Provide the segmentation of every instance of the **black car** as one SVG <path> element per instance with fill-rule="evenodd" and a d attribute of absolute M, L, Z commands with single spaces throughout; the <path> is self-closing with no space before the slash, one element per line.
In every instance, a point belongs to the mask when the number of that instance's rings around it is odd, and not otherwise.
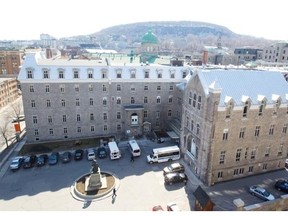
<path fill-rule="evenodd" d="M 49 165 L 54 165 L 58 163 L 59 157 L 59 153 L 57 152 L 52 152 L 48 158 L 48 161 Z"/>
<path fill-rule="evenodd" d="M 169 184 L 170 185 L 175 183 L 184 182 L 184 183 L 188 181 L 188 178 L 186 174 L 184 173 L 180 173 L 176 172 L 174 173 L 169 173 L 164 176 L 164 180 L 165 184 Z"/>
<path fill-rule="evenodd" d="M 107 156 L 107 151 L 105 147 L 99 147 L 97 150 L 97 154 L 98 158 L 106 158 Z"/>
<path fill-rule="evenodd" d="M 34 155 L 30 155 L 30 156 L 25 157 L 22 165 L 24 169 L 30 168 L 34 166 L 36 162 L 37 158 L 38 157 Z"/>
<path fill-rule="evenodd" d="M 61 159 L 62 163 L 67 163 L 71 161 L 71 152 L 65 152 L 61 155 Z"/>
<path fill-rule="evenodd" d="M 47 154 L 44 154 L 40 155 L 37 157 L 36 164 L 37 167 L 40 167 L 45 165 L 48 159 L 48 155 Z"/>
<path fill-rule="evenodd" d="M 77 151 L 76 149 L 74 156 L 74 160 L 79 161 L 77 160 L 82 160 L 84 152 L 82 149 L 78 149 Z"/>
<path fill-rule="evenodd" d="M 274 184 L 276 185 L 274 185 L 276 189 L 284 192 L 288 193 L 288 181 L 286 180 L 279 180 Z"/>

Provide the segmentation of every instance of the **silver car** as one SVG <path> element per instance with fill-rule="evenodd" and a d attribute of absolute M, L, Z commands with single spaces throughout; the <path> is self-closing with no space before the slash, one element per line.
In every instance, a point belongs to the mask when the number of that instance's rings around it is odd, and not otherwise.
<path fill-rule="evenodd" d="M 19 157 L 14 157 L 11 162 L 10 165 L 10 170 L 14 171 L 18 170 L 21 166 L 23 161 L 23 157 L 21 156 L 17 156 Z"/>
<path fill-rule="evenodd" d="M 270 201 L 275 199 L 275 197 L 269 192 L 265 189 L 261 187 L 254 185 L 249 188 L 249 192 L 253 195 L 258 197 L 265 201 Z"/>

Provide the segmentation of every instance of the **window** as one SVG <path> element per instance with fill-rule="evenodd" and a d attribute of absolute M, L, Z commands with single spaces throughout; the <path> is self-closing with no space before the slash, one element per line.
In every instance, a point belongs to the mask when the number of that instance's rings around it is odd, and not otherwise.
<path fill-rule="evenodd" d="M 52 116 L 48 116 L 48 123 L 52 123 Z"/>
<path fill-rule="evenodd" d="M 228 120 L 231 116 L 232 110 L 233 109 L 233 105 L 231 101 L 227 103 L 226 110 L 226 116 L 225 116 Z"/>
<path fill-rule="evenodd" d="M 228 140 L 228 129 L 224 129 L 223 132 L 222 140 Z"/>
<path fill-rule="evenodd" d="M 62 120 L 63 122 L 67 122 L 67 116 L 66 115 L 62 115 Z"/>
<path fill-rule="evenodd" d="M 135 98 L 133 97 L 131 97 L 130 102 L 132 104 L 136 103 L 135 102 Z"/>
<path fill-rule="evenodd" d="M 284 124 L 282 129 L 282 133 L 286 134 L 287 133 L 287 129 L 288 125 L 287 123 L 285 124 Z"/>
<path fill-rule="evenodd" d="M 247 117 L 248 110 L 249 106 L 249 102 L 247 101 L 246 100 L 243 110 L 243 117 Z"/>
<path fill-rule="evenodd" d="M 74 87 L 76 92 L 79 92 L 80 90 L 80 89 L 78 84 L 77 83 Z"/>
<path fill-rule="evenodd" d="M 144 79 L 145 78 L 149 78 L 149 71 L 145 71 Z"/>
<path fill-rule="evenodd" d="M 170 71 L 170 78 L 173 78 L 171 79 L 175 78 L 175 71 Z"/>
<path fill-rule="evenodd" d="M 234 175 L 238 175 L 239 171 L 239 169 L 234 169 L 233 175 L 236 176 Z"/>
<path fill-rule="evenodd" d="M 143 115 L 144 118 L 148 118 L 148 111 L 146 110 L 144 110 Z"/>
<path fill-rule="evenodd" d="M 48 100 L 46 102 L 47 107 L 51 107 L 51 102 L 52 101 Z"/>
<path fill-rule="evenodd" d="M 185 78 L 187 76 L 187 72 L 186 71 L 182 71 L 182 78 Z"/>
<path fill-rule="evenodd" d="M 77 127 L 77 133 L 81 133 L 81 127 Z"/>
<path fill-rule="evenodd" d="M 251 158 L 252 160 L 255 159 L 256 155 L 256 148 L 254 148 L 253 150 L 252 148 L 251 154 Z"/>
<path fill-rule="evenodd" d="M 67 128 L 63 128 L 63 132 L 64 134 L 68 134 L 68 129 Z"/>
<path fill-rule="evenodd" d="M 108 117 L 107 114 L 108 113 L 103 113 L 103 120 L 106 121 Z"/>
<path fill-rule="evenodd" d="M 135 92 L 136 89 L 135 86 L 132 85 L 130 89 L 131 89 L 132 92 Z"/>
<path fill-rule="evenodd" d="M 107 91 L 107 89 L 106 85 L 103 85 L 102 87 L 102 91 L 105 92 Z"/>
<path fill-rule="evenodd" d="M 116 90 L 119 91 L 121 91 L 121 85 L 119 84 L 117 84 Z"/>
<path fill-rule="evenodd" d="M 93 98 L 89 98 L 89 105 L 91 106 L 95 105 L 94 104 Z"/>
<path fill-rule="evenodd" d="M 116 103 L 119 104 L 121 104 L 121 98 L 119 97 L 117 97 Z"/>
<path fill-rule="evenodd" d="M 253 171 L 253 166 L 249 166 L 248 171 L 250 173 L 254 172 Z"/>
<path fill-rule="evenodd" d="M 240 161 L 241 157 L 241 153 L 242 149 L 237 149 L 236 154 L 236 161 Z"/>
<path fill-rule="evenodd" d="M 159 119 L 160 117 L 160 111 L 156 111 L 156 119 Z"/>
<path fill-rule="evenodd" d="M 32 116 L 33 124 L 37 124 L 38 122 L 37 116 Z"/>
<path fill-rule="evenodd" d="M 148 91 L 148 86 L 146 84 L 144 87 L 145 92 L 146 91 Z"/>
<path fill-rule="evenodd" d="M 194 122 L 195 121 L 191 120 L 191 129 L 192 133 L 194 129 Z"/>
<path fill-rule="evenodd" d="M 173 101 L 173 97 L 174 96 L 170 95 L 169 94 L 168 103 L 172 103 Z"/>
<path fill-rule="evenodd" d="M 169 91 L 174 91 L 174 86 L 172 84 L 169 88 Z"/>
<path fill-rule="evenodd" d="M 76 106 L 80 106 L 80 99 L 77 98 L 76 101 Z"/>
<path fill-rule="evenodd" d="M 168 110 L 168 115 L 167 113 L 168 117 L 170 117 L 172 116 L 172 110 Z"/>
<path fill-rule="evenodd" d="M 161 86 L 157 86 L 157 91 L 160 91 L 161 90 Z"/>
<path fill-rule="evenodd" d="M 107 104 L 107 98 L 105 96 L 102 101 L 103 105 L 106 106 Z"/>
<path fill-rule="evenodd" d="M 266 163 L 264 163 L 262 167 L 263 170 L 267 170 L 267 168 L 268 164 Z"/>
<path fill-rule="evenodd" d="M 148 97 L 145 96 L 144 99 L 144 103 L 148 103 Z"/>
<path fill-rule="evenodd" d="M 282 156 L 283 151 L 283 147 L 284 145 L 282 142 L 279 146 L 278 152 L 277 156 Z"/>
<path fill-rule="evenodd" d="M 88 91 L 92 92 L 93 90 L 93 86 L 94 85 L 90 84 L 88 86 Z"/>
<path fill-rule="evenodd" d="M 201 108 L 201 96 L 198 96 L 198 98 L 197 109 L 200 110 Z"/>
<path fill-rule="evenodd" d="M 76 117 L 76 121 L 79 122 L 80 122 L 81 118 L 80 119 L 80 114 L 77 114 Z"/>
<path fill-rule="evenodd" d="M 196 134 L 199 135 L 200 135 L 200 126 L 197 122 L 196 130 Z"/>
<path fill-rule="evenodd" d="M 90 126 L 90 131 L 93 132 L 95 131 L 95 126 Z"/>
<path fill-rule="evenodd" d="M 65 85 L 60 85 L 60 92 L 63 93 L 65 92 Z"/>
<path fill-rule="evenodd" d="M 239 170 L 239 174 L 243 174 L 244 172 L 244 168 L 240 168 Z"/>
<path fill-rule="evenodd" d="M 256 126 L 255 133 L 255 137 L 259 137 L 260 133 L 260 126 Z"/>
<path fill-rule="evenodd" d="M 279 109 L 281 103 L 281 99 L 279 97 L 275 102 L 274 106 L 273 115 L 277 115 L 277 113 Z"/>
<path fill-rule="evenodd" d="M 79 77 L 79 71 L 78 70 L 74 70 L 74 77 L 73 75 L 74 79 L 78 79 Z"/>
<path fill-rule="evenodd" d="M 186 127 L 189 127 L 189 121 L 190 121 L 188 116 L 187 118 L 186 116 Z"/>
<path fill-rule="evenodd" d="M 102 77 L 103 79 L 107 78 L 107 70 L 106 69 L 102 69 L 101 71 L 102 73 Z"/>
<path fill-rule="evenodd" d="M 197 95 L 195 93 L 193 96 L 193 107 L 196 107 L 196 103 Z"/>
<path fill-rule="evenodd" d="M 64 99 L 62 99 L 61 102 L 61 106 L 64 107 L 65 107 L 66 103 Z"/>
<path fill-rule="evenodd" d="M 221 172 L 218 172 L 218 179 L 221 178 L 223 178 L 223 171 L 219 171 Z"/>
<path fill-rule="evenodd" d="M 265 108 L 266 104 L 266 100 L 262 100 L 259 108 L 258 116 L 262 116 L 263 114 L 263 112 Z"/>
<path fill-rule="evenodd" d="M 135 70 L 131 70 L 130 73 L 130 78 L 136 78 L 136 71 Z"/>
<path fill-rule="evenodd" d="M 44 70 L 43 71 L 43 79 L 48 79 L 49 78 L 49 74 L 47 69 L 46 69 Z"/>
<path fill-rule="evenodd" d="M 265 157 L 269 157 L 271 149 L 270 150 L 270 146 L 267 146 L 265 152 Z"/>
<path fill-rule="evenodd" d="M 49 85 L 45 85 L 45 92 L 50 92 L 50 86 Z"/>
<path fill-rule="evenodd" d="M 273 135 L 274 133 L 274 131 L 275 125 L 270 125 L 269 131 L 269 135 Z"/>
<path fill-rule="evenodd" d="M 219 164 L 224 164 L 225 160 L 225 154 L 226 152 L 225 151 L 221 151 L 220 156 Z"/>
<path fill-rule="evenodd" d="M 37 129 L 34 130 L 34 135 L 37 136 L 39 135 L 39 130 Z"/>
<path fill-rule="evenodd" d="M 32 92 L 34 92 L 34 86 L 32 85 L 29 86 L 29 91 Z"/>
<path fill-rule="evenodd" d="M 60 79 L 64 79 L 64 71 L 60 70 L 58 72 L 58 78 Z"/>
<path fill-rule="evenodd" d="M 31 100 L 31 105 L 32 109 L 34 107 L 36 107 L 35 100 Z"/>
<path fill-rule="evenodd" d="M 121 125 L 122 124 L 117 124 L 117 131 L 121 131 L 122 130 Z"/>
<path fill-rule="evenodd" d="M 240 128 L 239 138 L 244 139 L 246 128 L 244 127 L 242 128 Z"/>
<path fill-rule="evenodd" d="M 103 130 L 105 133 L 108 129 L 108 126 L 106 125 L 103 126 Z"/>
<path fill-rule="evenodd" d="M 88 69 L 87 71 L 88 79 L 93 79 L 93 69 Z"/>
<path fill-rule="evenodd" d="M 157 73 L 157 78 L 162 78 L 162 70 L 158 70 Z"/>
<path fill-rule="evenodd" d="M 52 135 L 53 135 L 54 132 L 52 128 L 49 129 L 49 134 Z"/>
<path fill-rule="evenodd" d="M 121 69 L 117 69 L 116 72 L 116 77 L 118 78 L 122 78 L 122 70 Z"/>
<path fill-rule="evenodd" d="M 121 118 L 121 112 L 118 111 L 116 114 L 116 117 L 119 121 Z"/>
<path fill-rule="evenodd" d="M 90 120 L 93 121 L 94 119 L 94 114 L 92 113 L 90 113 Z"/>
<path fill-rule="evenodd" d="M 32 70 L 27 70 L 27 78 L 29 79 L 33 79 L 33 74 Z"/>
<path fill-rule="evenodd" d="M 161 97 L 159 96 L 157 96 L 156 103 L 159 104 L 161 103 Z"/>

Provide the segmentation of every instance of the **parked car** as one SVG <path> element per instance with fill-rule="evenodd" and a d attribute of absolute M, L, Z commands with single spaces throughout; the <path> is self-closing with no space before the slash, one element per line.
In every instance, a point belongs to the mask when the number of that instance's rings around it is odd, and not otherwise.
<path fill-rule="evenodd" d="M 275 199 L 275 197 L 269 192 L 265 189 L 259 186 L 254 185 L 249 188 L 249 192 L 253 195 L 258 197 L 265 201 L 270 201 Z"/>
<path fill-rule="evenodd" d="M 75 161 L 82 160 L 84 152 L 82 149 L 77 149 L 74 154 L 74 159 Z"/>
<path fill-rule="evenodd" d="M 40 167 L 45 165 L 48 159 L 48 155 L 47 154 L 44 154 L 40 155 L 37 157 L 36 164 L 37 167 Z"/>
<path fill-rule="evenodd" d="M 67 163 L 71 161 L 71 152 L 64 152 L 61 157 L 62 164 L 63 163 Z"/>
<path fill-rule="evenodd" d="M 181 163 L 177 162 L 175 163 L 173 163 L 168 166 L 166 166 L 163 170 L 163 175 L 165 175 L 169 173 L 176 172 L 183 173 L 185 170 L 184 164 L 183 166 Z"/>
<path fill-rule="evenodd" d="M 276 189 L 284 192 L 288 193 L 288 181 L 283 179 L 282 180 L 278 180 L 275 184 L 276 185 L 274 185 Z"/>
<path fill-rule="evenodd" d="M 107 156 L 107 151 L 105 147 L 99 147 L 97 150 L 97 154 L 98 158 L 106 158 Z"/>
<path fill-rule="evenodd" d="M 164 211 L 164 210 L 161 205 L 157 205 L 153 207 L 152 210 L 153 211 Z"/>
<path fill-rule="evenodd" d="M 176 183 L 184 182 L 184 183 L 188 181 L 188 178 L 186 174 L 185 173 L 181 173 L 176 172 L 172 173 L 169 173 L 165 175 L 164 176 L 164 180 L 165 184 L 171 184 L 169 185 Z"/>
<path fill-rule="evenodd" d="M 24 169 L 30 168 L 34 166 L 36 162 L 37 158 L 37 156 L 35 155 L 32 155 L 25 157 L 22 165 Z"/>
<path fill-rule="evenodd" d="M 180 211 L 180 209 L 176 203 L 172 202 L 170 203 L 168 203 L 167 206 L 167 211 Z"/>
<path fill-rule="evenodd" d="M 96 157 L 95 153 L 93 149 L 89 149 L 87 152 L 87 158 L 88 160 L 92 160 L 96 159 Z"/>
<path fill-rule="evenodd" d="M 59 157 L 59 153 L 57 152 L 53 152 L 49 155 L 48 160 L 49 165 L 54 165 L 58 163 Z"/>
<path fill-rule="evenodd" d="M 11 162 L 10 165 L 10 170 L 14 171 L 18 170 L 21 166 L 23 161 L 23 157 L 21 156 L 16 156 L 18 157 L 14 157 Z"/>

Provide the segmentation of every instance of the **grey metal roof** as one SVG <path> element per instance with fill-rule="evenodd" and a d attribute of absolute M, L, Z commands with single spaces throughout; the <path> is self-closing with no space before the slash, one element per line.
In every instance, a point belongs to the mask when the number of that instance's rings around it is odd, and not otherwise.
<path fill-rule="evenodd" d="M 237 106 L 244 104 L 243 103 L 243 98 L 251 98 L 251 104 L 259 104 L 259 98 L 265 96 L 267 100 L 267 104 L 272 104 L 276 102 L 272 100 L 272 96 L 275 100 L 275 95 L 279 95 L 281 97 L 282 103 L 287 103 L 288 98 L 288 84 L 281 72 L 273 71 L 250 70 L 228 69 L 230 70 L 221 69 L 216 70 L 206 70 L 198 71 L 198 75 L 205 92 L 207 95 L 209 92 L 209 86 L 213 88 L 221 91 L 221 96 L 219 106 L 224 106 L 225 98 L 231 97 Z"/>

